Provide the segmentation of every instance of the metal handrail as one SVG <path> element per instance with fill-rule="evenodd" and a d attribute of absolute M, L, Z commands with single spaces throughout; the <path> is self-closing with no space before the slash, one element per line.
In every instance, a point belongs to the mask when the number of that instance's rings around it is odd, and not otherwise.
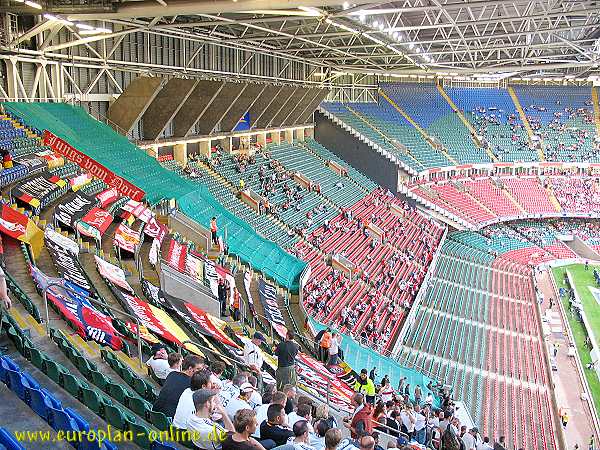
<path fill-rule="evenodd" d="M 223 354 L 197 342 L 192 340 L 185 340 L 181 342 L 181 345 L 178 345 L 178 353 L 182 355 L 182 350 L 186 344 L 191 344 L 206 352 L 210 353 L 214 356 L 217 355 L 220 359 L 224 359 L 231 363 L 235 366 L 240 366 L 244 368 L 250 368 L 246 364 L 240 361 L 230 357 Z"/>
<path fill-rule="evenodd" d="M 52 287 L 56 287 L 68 292 L 75 294 L 80 297 L 84 298 L 94 304 L 102 306 L 114 312 L 117 312 L 134 320 L 136 324 L 137 345 L 138 353 L 139 366 L 143 368 L 142 349 L 141 336 L 140 332 L 141 328 L 141 323 L 139 318 L 120 309 L 114 307 L 87 295 L 84 295 L 58 282 L 49 282 L 42 290 L 42 294 L 44 301 L 46 321 L 46 332 L 49 337 L 50 335 L 50 324 L 48 300 L 47 292 Z"/>

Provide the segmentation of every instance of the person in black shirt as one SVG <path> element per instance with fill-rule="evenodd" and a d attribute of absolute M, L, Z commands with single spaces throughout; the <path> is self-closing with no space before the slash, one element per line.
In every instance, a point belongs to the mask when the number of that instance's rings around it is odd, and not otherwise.
<path fill-rule="evenodd" d="M 294 342 L 294 332 L 288 329 L 286 339 L 278 344 L 274 349 L 274 353 L 278 360 L 278 366 L 276 372 L 277 387 L 281 391 L 286 384 L 296 385 L 297 381 L 295 367 L 295 359 L 299 351 L 298 344 Z"/>
<path fill-rule="evenodd" d="M 156 401 L 153 406 L 153 411 L 162 412 L 169 417 L 173 418 L 181 395 L 185 389 L 190 388 L 191 375 L 202 370 L 206 367 L 203 358 L 196 355 L 187 355 L 182 362 L 182 371 L 173 371 L 167 377 Z"/>
<path fill-rule="evenodd" d="M 260 432 L 261 440 L 266 440 L 271 439 L 278 445 L 284 445 L 290 437 L 294 436 L 293 431 L 283 426 L 284 418 L 285 417 L 284 408 L 278 404 L 272 404 L 268 407 L 267 414 L 267 419 L 260 426 Z"/>
<path fill-rule="evenodd" d="M 248 409 L 241 409 L 234 414 L 233 424 L 236 433 L 229 434 L 223 443 L 222 442 L 221 450 L 265 450 L 262 444 L 253 438 L 252 437 L 256 430 L 258 424 L 255 411 Z"/>

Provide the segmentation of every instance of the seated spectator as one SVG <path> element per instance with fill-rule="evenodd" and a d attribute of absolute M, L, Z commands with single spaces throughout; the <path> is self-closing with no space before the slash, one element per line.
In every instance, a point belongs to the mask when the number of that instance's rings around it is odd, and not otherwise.
<path fill-rule="evenodd" d="M 286 394 L 287 398 L 285 406 L 285 414 L 289 414 L 293 411 L 295 407 L 296 395 L 297 391 L 295 386 L 290 384 L 286 384 L 283 388 L 283 392 Z"/>
<path fill-rule="evenodd" d="M 309 425 L 310 430 L 311 434 L 314 431 L 310 423 L 312 419 L 311 413 L 312 409 L 310 404 L 305 403 L 303 404 L 299 404 L 296 411 L 292 411 L 288 416 L 288 426 L 293 427 L 296 422 L 303 421 L 307 421 Z"/>
<path fill-rule="evenodd" d="M 310 431 L 309 422 L 305 420 L 301 420 L 296 422 L 293 426 L 293 431 L 294 437 L 290 437 L 288 440 L 288 443 L 293 445 L 295 450 L 316 450 L 309 444 L 310 438 Z"/>
<path fill-rule="evenodd" d="M 322 420 L 319 420 L 314 423 L 313 427 L 314 431 L 310 436 L 310 445 L 316 450 L 325 450 L 325 436 L 327 432 L 331 429 L 326 421 Z"/>
<path fill-rule="evenodd" d="M 242 409 L 253 409 L 250 404 L 249 401 L 250 398 L 255 389 L 250 383 L 246 382 L 241 385 L 239 389 L 239 395 L 235 398 L 231 399 L 226 406 L 227 413 L 232 420 L 236 412 Z"/>
<path fill-rule="evenodd" d="M 329 408 L 325 402 L 316 406 L 314 416 L 315 420 L 321 420 L 327 423 L 329 428 L 337 428 L 338 424 L 335 418 L 330 414 Z"/>
<path fill-rule="evenodd" d="M 188 420 L 191 418 L 195 411 L 195 408 L 193 400 L 193 393 L 201 389 L 210 389 L 209 373 L 205 371 L 194 373 L 191 378 L 190 387 L 184 390 L 179 399 L 173 419 L 173 426 L 182 429 L 186 429 Z"/>
<path fill-rule="evenodd" d="M 193 443 L 197 448 L 201 448 L 207 450 L 220 450 L 222 442 L 225 438 L 227 431 L 233 431 L 233 425 L 231 422 L 218 398 L 218 391 L 207 389 L 200 389 L 193 393 L 193 400 L 196 411 L 188 421 L 187 428 L 191 433 Z M 222 417 L 225 427 L 212 420 L 213 413 L 217 413 Z"/>
<path fill-rule="evenodd" d="M 325 437 L 325 450 L 337 450 L 338 446 L 342 440 L 342 433 L 340 429 L 336 428 L 331 428 L 326 432 Z"/>
<path fill-rule="evenodd" d="M 278 445 L 282 445 L 286 443 L 289 438 L 294 436 L 294 432 L 284 425 L 285 421 L 285 415 L 284 408 L 279 404 L 272 404 L 268 406 L 267 415 L 267 420 L 261 423 L 260 428 L 260 434 L 261 440 L 271 439 Z"/>
<path fill-rule="evenodd" d="M 152 356 L 147 360 L 146 365 L 151 368 L 155 376 L 160 380 L 164 381 L 168 375 L 172 370 L 169 365 L 168 358 L 167 350 L 165 345 L 159 343 L 152 345 Z"/>
<path fill-rule="evenodd" d="M 375 431 L 372 433 L 372 437 L 374 440 L 374 450 L 384 450 L 379 443 L 379 432 Z"/>
<path fill-rule="evenodd" d="M 275 404 L 284 407 L 287 400 L 287 396 L 283 392 L 279 391 L 275 391 L 272 395 L 271 402 L 267 404 L 263 404 L 256 408 L 257 418 L 258 423 L 259 421 L 259 426 L 268 419 L 267 415 L 268 409 L 271 405 Z M 287 415 L 284 420 L 284 424 L 287 425 Z M 267 401 L 267 396 L 263 396 L 263 401 Z M 260 436 L 259 432 L 254 436 Z"/>
<path fill-rule="evenodd" d="M 238 397 L 240 393 L 240 386 L 241 386 L 248 381 L 248 376 L 246 372 L 238 372 L 231 381 L 224 384 L 223 387 L 219 393 L 220 400 L 224 407 L 226 407 L 230 400 Z"/>
<path fill-rule="evenodd" d="M 224 383 L 221 378 L 223 373 L 225 369 L 225 364 L 221 361 L 214 361 L 211 365 L 211 370 L 210 381 L 212 385 L 211 389 L 222 389 Z"/>
<path fill-rule="evenodd" d="M 257 388 L 258 381 L 257 377 L 253 375 L 249 375 L 248 378 L 248 383 L 249 383 L 253 386 L 254 390 L 251 395 L 249 400 L 248 401 L 251 407 L 251 409 L 255 409 L 255 408 L 263 403 L 261 394 L 258 391 L 258 386 Z"/>
<path fill-rule="evenodd" d="M 265 450 L 265 448 L 262 444 L 252 437 L 257 429 L 257 421 L 255 412 L 248 409 L 242 409 L 236 413 L 233 420 L 233 424 L 235 432 L 229 435 L 222 444 L 222 450 Z"/>
<path fill-rule="evenodd" d="M 191 377 L 194 373 L 199 372 L 205 369 L 204 359 L 198 356 L 190 354 L 184 358 L 180 371 L 173 371 L 167 377 L 156 401 L 153 406 L 154 411 L 162 412 L 170 418 L 174 416 L 180 397 L 184 390 L 190 387 Z"/>

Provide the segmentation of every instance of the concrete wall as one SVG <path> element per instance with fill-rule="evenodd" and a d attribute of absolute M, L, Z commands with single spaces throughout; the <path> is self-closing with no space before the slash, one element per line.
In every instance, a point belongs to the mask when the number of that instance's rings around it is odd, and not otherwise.
<path fill-rule="evenodd" d="M 200 80 L 192 92 L 178 111 L 173 120 L 173 137 L 184 137 L 188 135 L 195 124 L 208 108 L 223 86 L 224 82 L 220 81 Z"/>
<path fill-rule="evenodd" d="M 227 112 L 221 121 L 220 129 L 224 132 L 232 132 L 244 114 L 251 109 L 252 105 L 259 99 L 262 93 L 266 88 L 266 85 L 260 84 L 248 84 L 245 90 L 241 94 L 237 100 Z"/>
<path fill-rule="evenodd" d="M 239 96 L 243 91 L 247 84 L 226 82 L 225 83 L 222 88 L 206 110 L 199 119 L 198 128 L 199 134 L 204 135 L 210 134 L 214 128 L 224 115 L 237 100 Z"/>
<path fill-rule="evenodd" d="M 395 164 L 355 137 L 331 121 L 318 111 L 315 114 L 315 130 L 314 128 L 315 140 L 317 141 L 351 165 L 361 171 L 376 182 L 394 193 L 397 193 L 398 183 L 398 170 Z"/>
<path fill-rule="evenodd" d="M 146 77 L 142 76 L 132 80 L 124 91 L 109 107 L 107 114 L 108 119 L 119 127 L 116 131 L 128 133 L 139 120 L 158 93 L 162 85 L 166 83 L 166 79 L 155 77 Z"/>
<path fill-rule="evenodd" d="M 174 78 L 169 80 L 156 96 L 143 115 L 143 138 L 147 140 L 156 140 L 164 130 L 183 105 L 186 100 L 192 92 L 197 82 L 196 80 Z"/>

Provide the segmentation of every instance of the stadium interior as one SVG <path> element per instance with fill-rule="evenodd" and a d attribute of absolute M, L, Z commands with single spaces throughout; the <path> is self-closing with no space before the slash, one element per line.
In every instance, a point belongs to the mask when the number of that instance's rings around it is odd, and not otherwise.
<path fill-rule="evenodd" d="M 289 1 L 279 0 L 0 0 L 0 450 L 38 449 L 373 450 L 600 450 L 600 226 L 600 6 L 597 1 L 519 0 Z M 202 438 L 177 435 L 185 430 L 199 432 Z"/>

